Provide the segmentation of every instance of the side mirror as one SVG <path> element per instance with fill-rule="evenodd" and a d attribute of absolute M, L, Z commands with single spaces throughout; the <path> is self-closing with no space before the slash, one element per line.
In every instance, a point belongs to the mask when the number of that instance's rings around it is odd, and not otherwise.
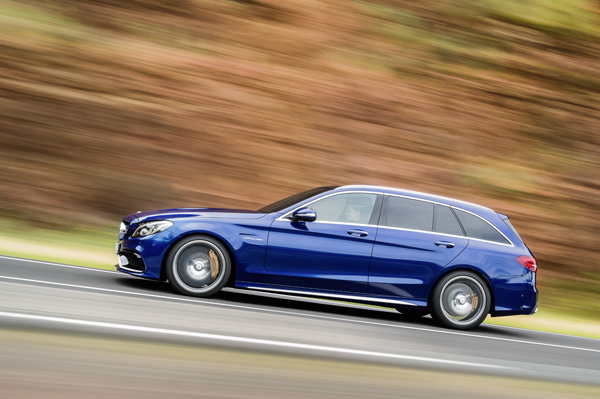
<path fill-rule="evenodd" d="M 312 222 L 316 220 L 316 213 L 313 209 L 309 208 L 301 208 L 293 213 L 292 216 L 294 222 Z"/>

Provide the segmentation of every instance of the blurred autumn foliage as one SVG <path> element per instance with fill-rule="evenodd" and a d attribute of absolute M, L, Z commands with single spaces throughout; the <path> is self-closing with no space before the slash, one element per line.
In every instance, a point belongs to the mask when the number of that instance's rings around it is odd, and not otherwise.
<path fill-rule="evenodd" d="M 541 283 L 546 275 L 557 290 L 577 290 L 582 297 L 561 307 L 600 315 L 600 305 L 588 303 L 600 294 L 600 133 L 600 2 L 589 0 L 163 0 L 0 0 L 0 217 L 62 227 L 111 221 L 116 226 L 123 215 L 143 209 L 189 206 L 256 208 L 299 191 L 321 185 L 365 183 L 413 189 L 479 203 L 508 215 L 538 259 Z"/>

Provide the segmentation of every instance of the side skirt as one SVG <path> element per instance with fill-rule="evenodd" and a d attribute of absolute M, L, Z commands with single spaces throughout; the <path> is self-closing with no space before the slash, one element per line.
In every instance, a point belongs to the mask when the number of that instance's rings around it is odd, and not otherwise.
<path fill-rule="evenodd" d="M 385 306 L 394 308 L 398 306 L 409 307 L 427 307 L 427 301 L 423 299 L 419 299 L 405 298 L 399 299 L 391 297 L 375 296 L 362 295 L 358 294 L 332 291 L 314 291 L 304 290 L 300 287 L 272 286 L 265 284 L 245 282 L 237 281 L 235 288 L 261 291 L 266 292 L 271 292 L 288 296 L 292 299 L 295 297 L 305 297 L 336 300 L 350 302 L 373 305 Z"/>

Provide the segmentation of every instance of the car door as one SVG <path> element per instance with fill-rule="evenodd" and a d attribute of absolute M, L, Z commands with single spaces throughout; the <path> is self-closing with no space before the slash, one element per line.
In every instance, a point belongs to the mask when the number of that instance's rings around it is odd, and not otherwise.
<path fill-rule="evenodd" d="M 275 220 L 271 227 L 268 240 L 265 267 L 267 283 L 283 286 L 362 293 L 367 293 L 369 265 L 377 228 L 376 224 L 380 211 L 382 196 L 376 193 L 364 192 L 345 192 L 328 196 L 305 205 L 316 212 L 316 220 L 312 222 L 296 222 L 291 219 L 291 213 Z"/>
<path fill-rule="evenodd" d="M 468 240 L 453 211 L 450 207 L 421 200 L 389 195 L 384 198 L 380 224 L 373 250 L 369 278 L 369 294 L 415 298 L 424 298 L 429 284 L 438 271 L 449 263 L 468 246 Z"/>

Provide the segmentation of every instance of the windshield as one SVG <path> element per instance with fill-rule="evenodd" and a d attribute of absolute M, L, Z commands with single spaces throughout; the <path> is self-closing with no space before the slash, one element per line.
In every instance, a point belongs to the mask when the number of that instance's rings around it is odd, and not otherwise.
<path fill-rule="evenodd" d="M 329 186 L 325 187 L 319 187 L 308 190 L 283 199 L 266 206 L 258 210 L 258 212 L 271 213 L 280 211 L 314 196 L 322 193 L 328 191 L 338 188 L 340 186 Z"/>

